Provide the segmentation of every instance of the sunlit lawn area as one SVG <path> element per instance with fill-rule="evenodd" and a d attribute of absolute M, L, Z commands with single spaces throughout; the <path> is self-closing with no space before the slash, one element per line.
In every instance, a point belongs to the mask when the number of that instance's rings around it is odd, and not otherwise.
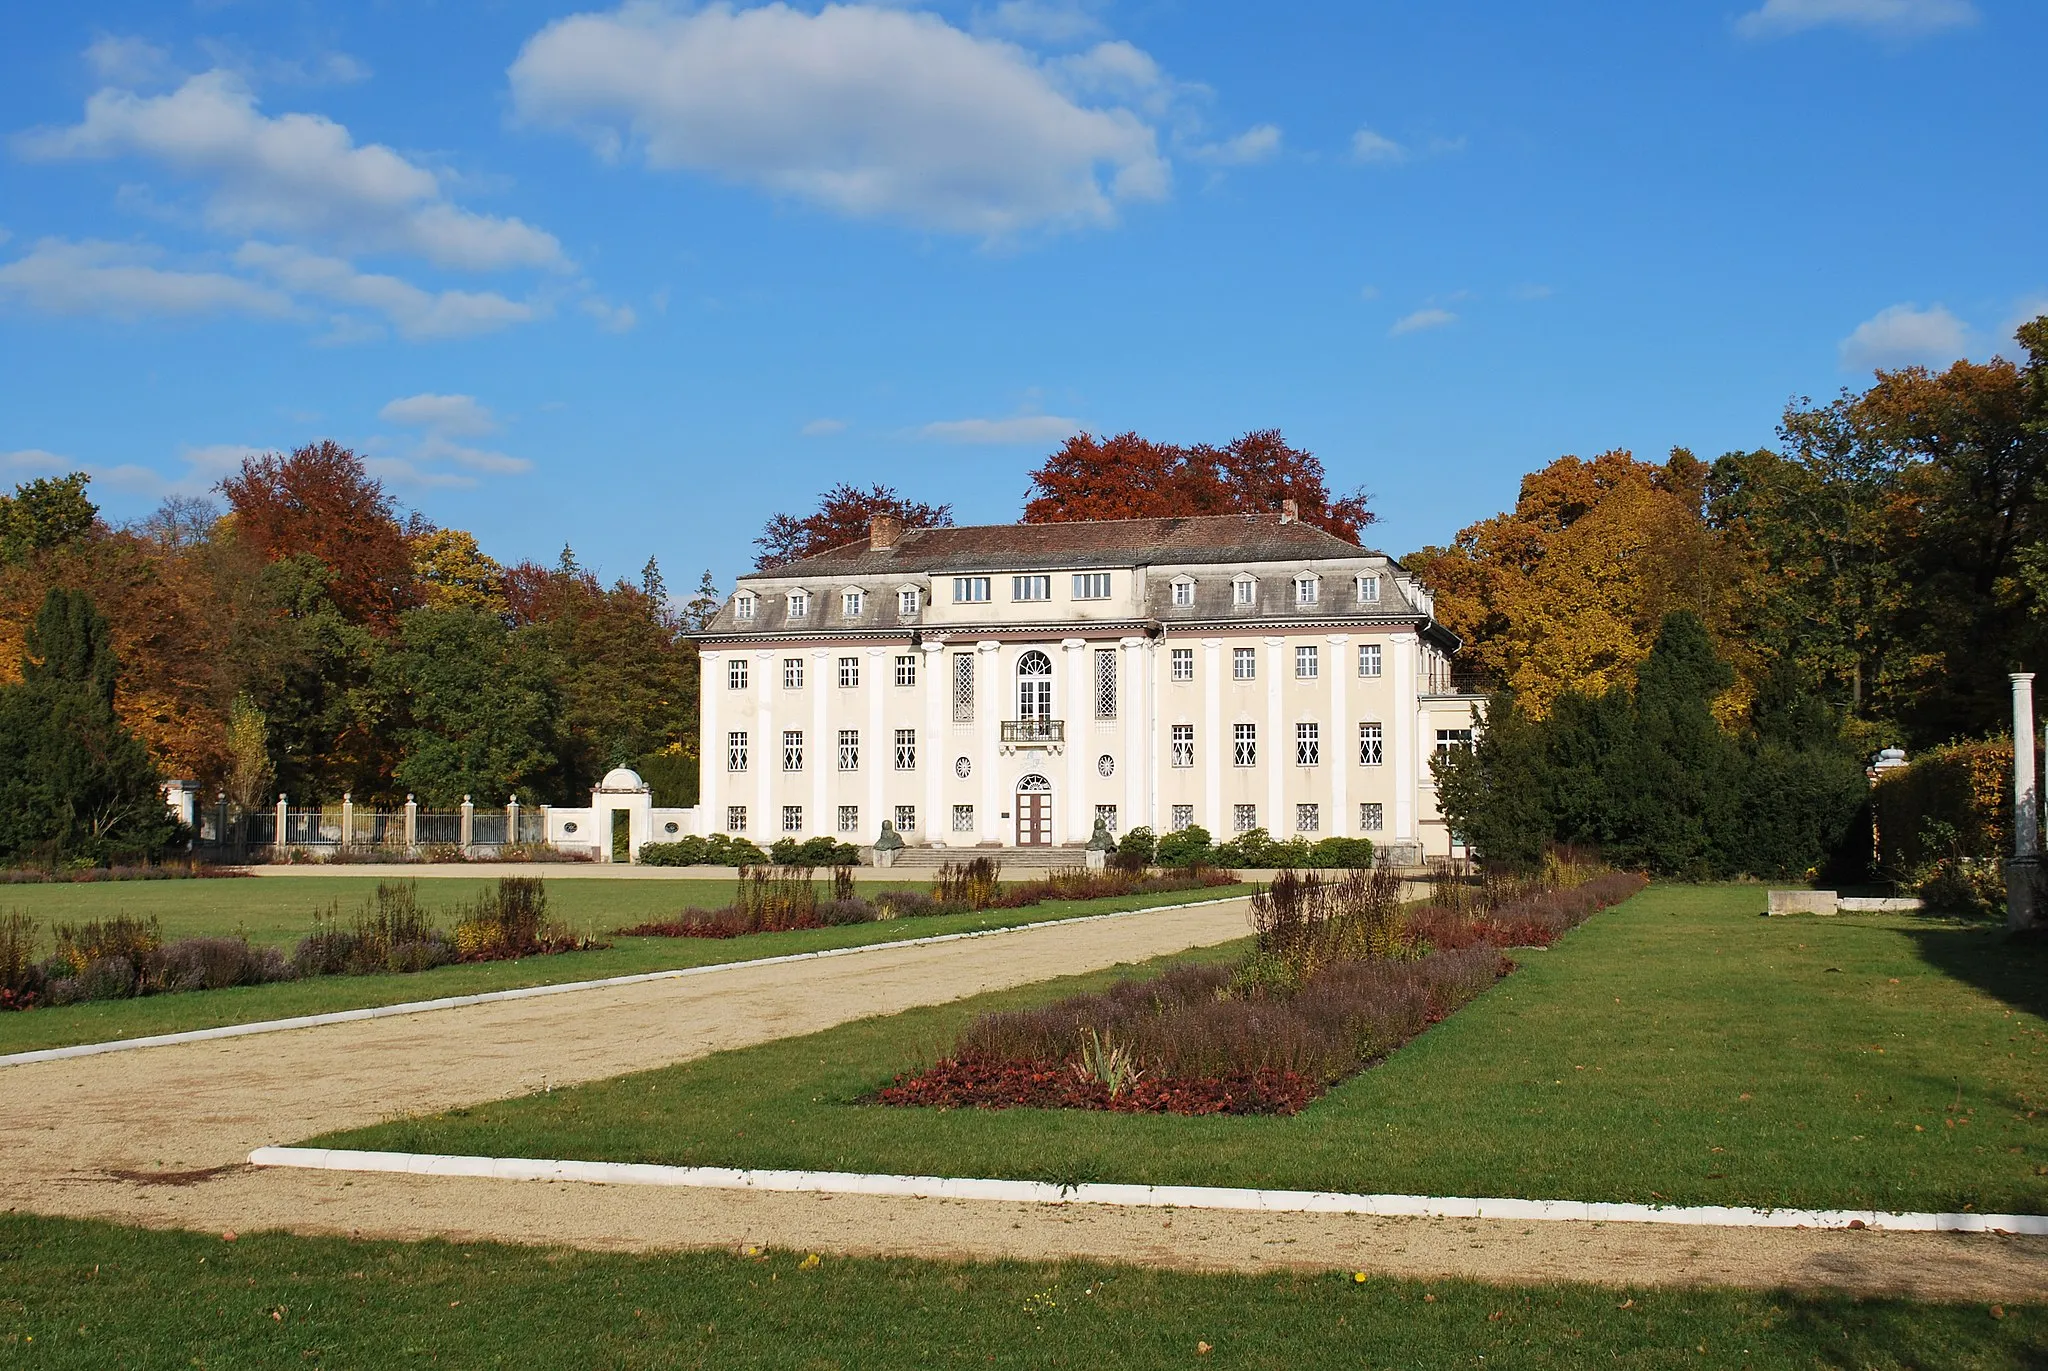
<path fill-rule="evenodd" d="M 861 1368 L 949 1366 L 1116 1368 L 1529 1367 L 2030 1368 L 2048 1358 L 2048 1321 L 2039 1310 L 1759 1292 L 1356 1280 L 1350 1275 L 1205 1275 L 1081 1264 L 949 1264 L 826 1257 L 807 1266 L 805 1253 L 620 1255 L 478 1244 L 376 1242 L 261 1234 L 226 1242 L 215 1236 L 10 1215 L 0 1218 L 0 1364 L 60 1368 L 204 1366 L 219 1369 L 296 1366 Z"/>
<path fill-rule="evenodd" d="M 936 1112 L 863 1104 L 876 1087 L 940 1053 L 975 1013 L 1043 1001 L 1111 980 L 1109 972 L 881 1018 L 653 1072 L 334 1136 L 323 1143 L 372 1149 L 749 1166 L 1619 1201 L 2048 1212 L 2048 1120 L 2033 1117 L 2048 1098 L 2048 955 L 1984 929 L 1902 916 L 1761 919 L 1756 887 L 1659 886 L 1597 917 L 1546 952 L 1518 953 L 1524 966 L 1458 1014 L 1293 1118 L 1195 1118 L 1022 1110 Z"/>
<path fill-rule="evenodd" d="M 277 984 L 83 1003 L 0 1015 L 0 1054 L 490 991 L 560 983 L 1010 926 L 1038 921 L 1232 896 L 1244 887 L 1158 893 L 1092 901 L 1050 901 L 1025 908 L 909 919 L 733 938 L 615 938 L 611 948 L 510 961 L 452 965 L 415 973 L 320 977 Z M 163 909 L 143 903 L 152 892 L 174 889 L 173 902 L 188 901 L 175 934 L 169 912 L 163 913 L 167 937 L 234 930 L 236 918 L 283 920 L 277 905 L 310 911 L 314 900 L 340 898 L 347 911 L 376 886 L 373 878 L 308 878 L 302 880 L 220 880 L 12 887 L 0 893 L 0 910 L 14 893 L 73 897 L 125 889 L 143 896 L 125 905 L 113 899 L 87 913 L 47 913 L 59 900 L 34 908 L 38 918 L 54 920 Z M 689 902 L 724 904 L 732 896 L 731 882 L 684 882 L 565 880 L 548 886 L 549 905 L 574 926 L 603 930 L 678 911 Z M 439 909 L 473 894 L 469 882 L 443 879 L 421 883 L 424 903 Z M 239 904 L 208 906 L 195 896 L 223 890 Z M 293 935 L 302 937 L 311 917 L 307 913 Z M 862 885 L 864 895 L 887 887 Z"/>

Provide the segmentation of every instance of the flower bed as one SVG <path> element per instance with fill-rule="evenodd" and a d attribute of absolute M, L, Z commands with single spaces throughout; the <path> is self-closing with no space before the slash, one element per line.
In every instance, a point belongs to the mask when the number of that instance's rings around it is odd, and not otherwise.
<path fill-rule="evenodd" d="M 1514 968 L 1503 945 L 1546 945 L 1571 926 L 1644 888 L 1643 877 L 1614 872 L 1569 890 L 1528 892 L 1503 905 L 1466 912 L 1435 906 L 1404 913 L 1392 872 L 1360 872 L 1335 882 L 1286 872 L 1253 900 L 1257 948 L 1236 964 L 1187 965 L 1038 1008 L 983 1016 L 963 1031 L 949 1056 L 921 1071 L 900 1075 L 875 1097 L 886 1105 L 956 1108 L 1044 1107 L 1187 1113 L 1294 1113 L 1336 1083 L 1366 1068 L 1459 1008 Z"/>

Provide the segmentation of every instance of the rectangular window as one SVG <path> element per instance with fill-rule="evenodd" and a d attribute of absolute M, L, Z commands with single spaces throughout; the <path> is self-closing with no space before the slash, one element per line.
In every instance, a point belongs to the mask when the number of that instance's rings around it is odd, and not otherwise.
<path fill-rule="evenodd" d="M 1171 764 L 1175 767 L 1190 767 L 1194 766 L 1195 737 L 1194 726 L 1187 724 L 1176 724 L 1171 727 Z"/>
<path fill-rule="evenodd" d="M 782 736 L 783 764 L 782 769 L 786 772 L 794 772 L 803 770 L 804 762 L 804 736 L 801 730 L 785 730 Z"/>
<path fill-rule="evenodd" d="M 1234 726 L 1233 741 L 1233 765 L 1239 767 L 1251 767 L 1257 765 L 1257 725 L 1249 723 L 1239 723 Z"/>
<path fill-rule="evenodd" d="M 749 769 L 749 734 L 744 731 L 728 732 L 728 772 L 743 773 Z"/>
<path fill-rule="evenodd" d="M 756 618 L 757 604 L 756 598 L 751 595 L 742 595 L 735 598 L 735 616 L 738 620 L 750 621 Z"/>
<path fill-rule="evenodd" d="M 730 834 L 745 833 L 747 826 L 747 808 L 743 805 L 731 805 L 726 808 L 726 831 Z"/>
<path fill-rule="evenodd" d="M 839 771 L 857 771 L 859 767 L 859 731 L 852 729 L 840 729 L 838 735 L 837 761 Z"/>
<path fill-rule="evenodd" d="M 1320 730 L 1318 722 L 1297 723 L 1297 754 L 1296 761 L 1298 766 L 1318 766 L 1320 762 Z"/>
<path fill-rule="evenodd" d="M 749 675 L 748 663 L 745 658 L 735 657 L 728 662 L 728 688 L 744 690 L 748 687 Z"/>
<path fill-rule="evenodd" d="M 951 810 L 951 830 L 956 833 L 972 833 L 976 831 L 975 812 L 973 804 L 954 804 Z"/>
<path fill-rule="evenodd" d="M 857 687 L 860 683 L 860 670 L 858 657 L 839 657 L 837 661 L 837 670 L 838 684 L 842 687 Z"/>
<path fill-rule="evenodd" d="M 956 577 L 953 581 L 953 598 L 956 603 L 986 603 L 990 597 L 990 579 L 986 577 Z"/>
<path fill-rule="evenodd" d="M 1357 578 L 1357 598 L 1361 604 L 1376 604 L 1381 600 L 1380 579 L 1377 575 L 1362 575 Z"/>
<path fill-rule="evenodd" d="M 807 617 L 809 596 L 804 592 L 790 592 L 787 597 L 788 617 L 792 619 L 801 619 Z"/>
<path fill-rule="evenodd" d="M 1194 677 L 1194 654 L 1192 648 L 1172 648 L 1170 652 L 1170 671 L 1171 679 L 1176 682 L 1185 682 L 1192 681 Z"/>
<path fill-rule="evenodd" d="M 857 591 L 845 591 L 842 596 L 842 616 L 850 619 L 860 617 L 863 611 L 864 597 L 863 592 Z"/>
<path fill-rule="evenodd" d="M 911 728 L 899 728 L 894 731 L 894 769 L 898 771 L 912 771 L 916 769 L 916 731 Z"/>
<path fill-rule="evenodd" d="M 1250 681 L 1256 679 L 1257 671 L 1257 652 L 1255 648 L 1247 647 L 1233 648 L 1233 679 L 1240 681 Z"/>
<path fill-rule="evenodd" d="M 1359 726 L 1359 763 L 1368 766 L 1381 766 L 1384 761 L 1383 730 L 1381 724 L 1374 722 L 1362 722 Z"/>
<path fill-rule="evenodd" d="M 1314 645 L 1298 645 L 1295 649 L 1295 672 L 1298 679 L 1316 679 L 1319 675 L 1319 648 Z"/>
<path fill-rule="evenodd" d="M 893 815 L 895 829 L 899 834 L 916 831 L 916 809 L 914 805 L 895 805 Z"/>
<path fill-rule="evenodd" d="M 794 689 L 802 688 L 804 684 L 804 662 L 802 658 L 784 658 L 782 665 L 782 683 L 785 688 Z"/>
<path fill-rule="evenodd" d="M 1176 804 L 1171 806 L 1170 832 L 1180 832 L 1194 825 L 1194 806 L 1190 804 Z"/>
<path fill-rule="evenodd" d="M 1320 805 L 1315 803 L 1297 803 L 1296 808 L 1296 816 L 1295 825 L 1297 833 L 1308 834 L 1320 832 Z"/>
<path fill-rule="evenodd" d="M 804 829 L 802 805 L 783 805 L 782 810 L 782 832 L 789 834 L 798 834 Z"/>
<path fill-rule="evenodd" d="M 1175 581 L 1172 586 L 1172 604 L 1176 607 L 1190 607 L 1194 604 L 1195 596 L 1195 584 L 1191 581 Z"/>
<path fill-rule="evenodd" d="M 1358 656 L 1358 676 L 1378 678 L 1382 673 L 1382 648 L 1380 644 L 1360 644 Z"/>
<path fill-rule="evenodd" d="M 1012 577 L 1014 601 L 1049 601 L 1051 576 L 1047 575 L 1024 575 Z"/>
<path fill-rule="evenodd" d="M 919 590 L 913 588 L 898 591 L 899 617 L 914 617 L 919 613 L 921 596 Z"/>
<path fill-rule="evenodd" d="M 1080 600 L 1109 599 L 1111 594 L 1111 577 L 1109 573 L 1077 573 L 1072 577 L 1073 599 Z"/>
<path fill-rule="evenodd" d="M 974 717 L 975 683 L 975 662 L 972 654 L 960 653 L 953 656 L 953 718 L 955 722 L 972 722 Z"/>
<path fill-rule="evenodd" d="M 1257 815 L 1257 808 L 1255 804 L 1235 804 L 1232 809 L 1233 832 L 1242 833 L 1249 832 L 1258 826 Z"/>
<path fill-rule="evenodd" d="M 1095 679 L 1095 716 L 1099 719 L 1113 719 L 1117 717 L 1118 696 L 1118 653 L 1114 650 L 1099 650 L 1094 653 Z"/>
<path fill-rule="evenodd" d="M 913 655 L 899 655 L 894 658 L 894 683 L 900 687 L 914 687 L 917 682 L 917 657 Z"/>
<path fill-rule="evenodd" d="M 1359 807 L 1359 826 L 1362 832 L 1382 832 L 1384 823 L 1384 808 L 1382 802 L 1362 802 Z"/>
<path fill-rule="evenodd" d="M 837 831 L 842 834 L 857 834 L 859 830 L 859 811 L 857 805 L 838 805 L 837 810 Z"/>
<path fill-rule="evenodd" d="M 1454 752 L 1473 750 L 1473 729 L 1437 729 L 1436 734 L 1436 751 L 1438 755 L 1447 755 Z"/>
<path fill-rule="evenodd" d="M 1233 605 L 1239 607 L 1249 607 L 1254 605 L 1256 600 L 1256 581 L 1248 577 L 1236 579 L 1233 583 Z"/>
<path fill-rule="evenodd" d="M 1313 576 L 1301 576 L 1294 579 L 1294 598 L 1296 606 L 1313 606 L 1318 602 L 1319 580 Z"/>
<path fill-rule="evenodd" d="M 1096 821 L 1104 826 L 1109 833 L 1113 835 L 1118 832 L 1118 810 L 1116 804 L 1099 804 L 1094 807 Z"/>

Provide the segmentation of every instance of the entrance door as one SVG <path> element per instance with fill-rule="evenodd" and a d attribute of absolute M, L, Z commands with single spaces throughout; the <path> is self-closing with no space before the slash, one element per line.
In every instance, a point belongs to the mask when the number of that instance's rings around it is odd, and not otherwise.
<path fill-rule="evenodd" d="M 1015 798 L 1017 846 L 1047 846 L 1053 843 L 1050 784 L 1043 776 L 1031 775 L 1021 780 Z"/>

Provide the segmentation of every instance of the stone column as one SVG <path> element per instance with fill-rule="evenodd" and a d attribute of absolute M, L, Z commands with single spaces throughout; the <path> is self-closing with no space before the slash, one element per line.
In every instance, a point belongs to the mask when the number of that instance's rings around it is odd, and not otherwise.
<path fill-rule="evenodd" d="M 465 855 L 468 855 L 473 842 L 474 822 L 474 807 L 471 795 L 465 794 L 460 807 L 459 843 Z"/>
<path fill-rule="evenodd" d="M 2013 855 L 2005 870 L 2008 899 L 2008 928 L 2016 930 L 2038 927 L 2046 903 L 2040 853 L 2041 819 L 2034 753 L 2035 739 L 2033 673 L 2012 673 L 2010 677 L 2012 693 L 2014 761 Z"/>
<path fill-rule="evenodd" d="M 868 708 L 860 761 L 866 776 L 865 796 L 857 832 L 848 839 L 857 846 L 872 844 L 883 820 L 892 818 L 889 796 L 895 794 L 893 729 L 884 707 L 893 689 L 893 658 L 886 647 L 870 647 L 866 649 L 862 690 L 867 694 Z"/>
<path fill-rule="evenodd" d="M 1260 766 L 1267 780 L 1266 795 L 1261 807 L 1261 824 L 1275 840 L 1285 841 L 1293 836 L 1292 815 L 1287 815 L 1283 824 L 1287 780 L 1293 764 L 1293 733 L 1285 707 L 1284 682 L 1291 668 L 1287 656 L 1287 639 L 1280 637 L 1267 637 L 1264 641 L 1266 647 L 1265 660 L 1261 668 L 1265 675 L 1266 717 L 1261 727 Z"/>
<path fill-rule="evenodd" d="M 978 841 L 1010 846 L 1015 842 L 1015 818 L 1004 819 L 1003 806 L 1014 801 L 1014 789 L 1004 790 L 1014 777 L 1017 766 L 1001 757 L 1001 723 L 1015 712 L 1017 687 L 1002 653 L 1000 640 L 978 640 L 975 645 L 975 735 L 978 743 L 973 761 L 981 780 L 977 815 Z"/>
<path fill-rule="evenodd" d="M 924 694 L 924 715 L 918 738 L 918 767 L 923 776 L 923 797 L 920 812 L 920 837 L 926 845 L 951 845 L 951 813 L 946 798 L 946 776 L 950 775 L 957 752 L 952 746 L 950 661 L 943 642 L 928 639 L 921 644 L 920 689 Z"/>
<path fill-rule="evenodd" d="M 353 812 L 352 793 L 345 792 L 342 804 L 342 823 L 339 850 L 346 851 L 352 847 L 353 837 Z"/>
<path fill-rule="evenodd" d="M 1340 633 L 1328 636 L 1330 650 L 1326 666 L 1329 672 L 1329 718 L 1323 729 L 1322 760 L 1330 777 L 1330 812 L 1323 831 L 1327 836 L 1340 837 L 1354 832 L 1354 819 L 1346 813 L 1350 807 L 1350 753 L 1347 748 L 1349 726 L 1348 719 L 1349 635 Z"/>
<path fill-rule="evenodd" d="M 729 664 L 720 653 L 700 654 L 699 669 L 699 739 L 700 773 L 697 832 L 701 836 L 713 831 L 711 816 L 717 815 L 722 826 L 722 812 L 719 808 L 725 801 L 725 751 L 720 706 L 729 688 Z M 508 841 L 517 841 L 515 826 L 508 830 Z M 736 660 L 747 660 L 741 654 Z"/>
<path fill-rule="evenodd" d="M 1151 771 L 1148 640 L 1133 636 L 1119 639 L 1118 678 L 1117 761 L 1124 782 L 1120 801 L 1120 826 L 1123 833 L 1141 825 L 1159 829 L 1148 799 L 1147 781 Z"/>
<path fill-rule="evenodd" d="M 1221 779 L 1230 741 L 1226 735 L 1221 706 L 1224 664 L 1222 639 L 1204 638 L 1202 642 L 1203 723 L 1196 740 L 1198 762 L 1203 776 L 1202 823 L 1217 843 L 1229 840 L 1229 828 L 1223 809 Z"/>
<path fill-rule="evenodd" d="M 810 797 L 804 808 L 804 832 L 783 835 L 778 814 L 775 836 L 789 836 L 801 842 L 811 836 L 836 834 L 832 805 L 839 788 L 836 781 L 837 745 L 835 717 L 844 713 L 833 708 L 838 692 L 835 655 L 828 649 L 813 649 L 810 654 L 811 666 L 807 687 L 812 694 L 812 715 L 805 760 L 810 776 Z"/>
<path fill-rule="evenodd" d="M 273 847 L 273 857 L 280 855 L 287 849 L 289 808 L 287 796 L 281 792 L 276 803 L 276 824 Z"/>
<path fill-rule="evenodd" d="M 1093 807 L 1083 799 L 1091 791 L 1088 779 L 1096 760 L 1089 744 L 1093 736 L 1092 714 L 1091 645 L 1081 637 L 1061 640 L 1061 681 L 1056 684 L 1053 715 L 1066 721 L 1064 782 L 1054 795 L 1056 841 L 1085 842 L 1092 836 Z M 1048 756 L 1047 770 L 1053 770 Z"/>
<path fill-rule="evenodd" d="M 1391 673 L 1393 701 L 1386 745 L 1392 774 L 1392 838 L 1412 850 L 1418 848 L 1416 810 L 1421 771 L 1427 764 L 1425 753 L 1430 741 L 1420 738 L 1417 686 L 1419 637 L 1411 632 L 1390 635 L 1387 641 L 1390 651 L 1386 669 Z"/>
<path fill-rule="evenodd" d="M 505 841 L 507 845 L 516 845 L 519 841 L 519 816 L 520 806 L 515 793 L 508 797 L 506 808 L 506 836 Z"/>
<path fill-rule="evenodd" d="M 403 807 L 403 832 L 404 844 L 409 855 L 417 849 L 417 826 L 418 808 L 415 798 L 412 794 L 408 794 Z"/>

